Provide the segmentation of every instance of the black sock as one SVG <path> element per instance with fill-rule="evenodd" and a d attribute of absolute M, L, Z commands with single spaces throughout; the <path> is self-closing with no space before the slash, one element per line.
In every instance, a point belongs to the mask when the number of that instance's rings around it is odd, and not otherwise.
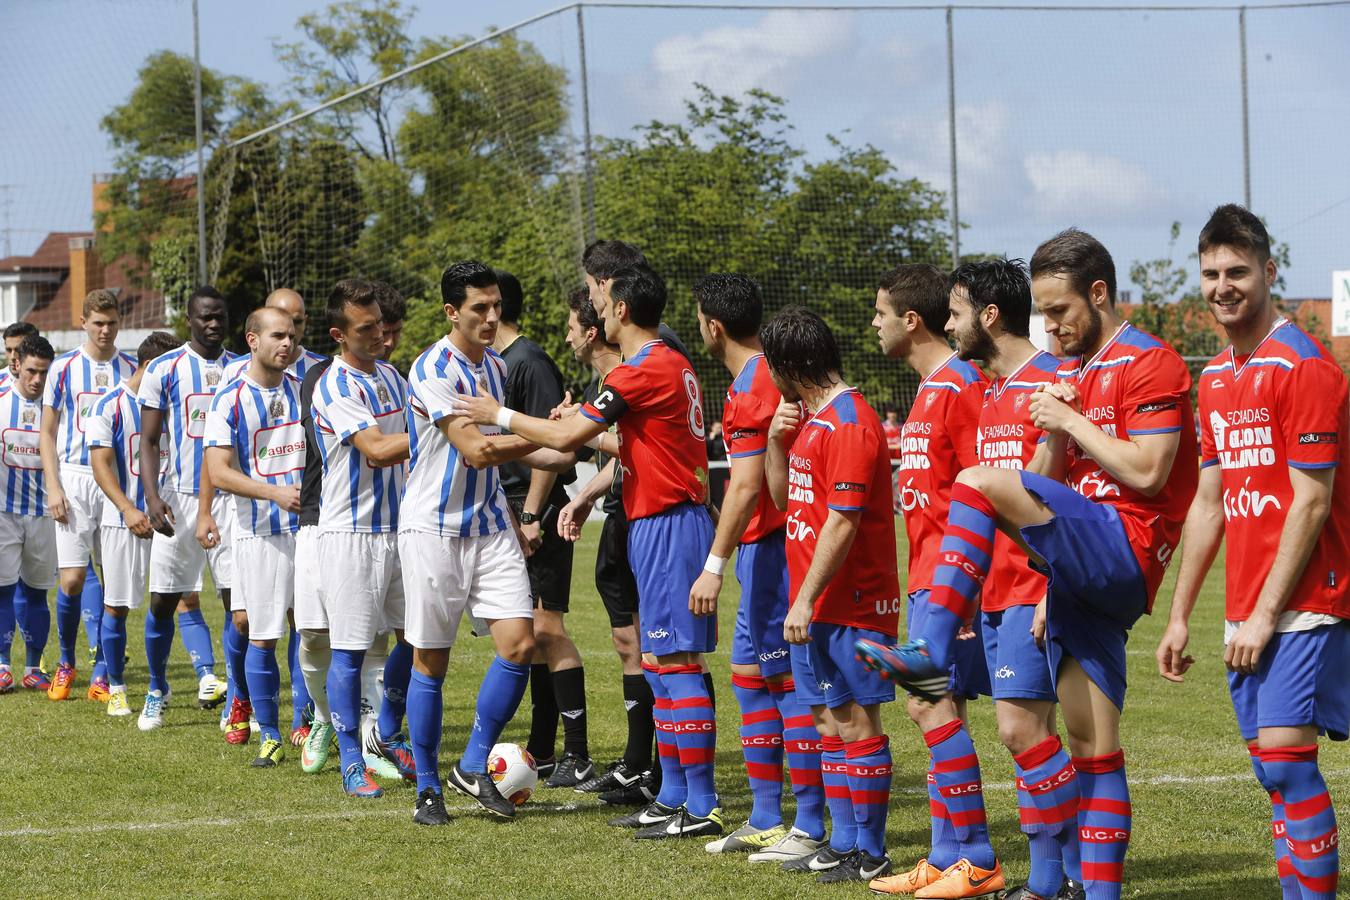
<path fill-rule="evenodd" d="M 652 767 L 655 730 L 653 715 L 654 698 L 651 688 L 643 674 L 623 675 L 623 690 L 628 726 L 628 738 L 623 760 L 630 770 L 644 771 Z"/>
<path fill-rule="evenodd" d="M 537 760 L 548 761 L 554 757 L 559 715 L 553 683 L 547 665 L 542 663 L 531 665 L 530 678 L 532 711 L 530 733 L 526 750 Z"/>
<path fill-rule="evenodd" d="M 714 680 L 711 672 L 704 672 L 703 677 L 710 701 L 713 706 L 715 715 L 716 702 Z"/>
<path fill-rule="evenodd" d="M 584 668 L 580 666 L 551 673 L 557 708 L 561 714 L 564 733 L 564 752 L 575 754 L 583 758 L 589 758 Z"/>

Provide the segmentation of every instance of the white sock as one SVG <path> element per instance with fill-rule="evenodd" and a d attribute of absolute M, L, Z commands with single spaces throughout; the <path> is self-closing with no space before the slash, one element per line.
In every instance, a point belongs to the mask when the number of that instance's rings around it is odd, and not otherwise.
<path fill-rule="evenodd" d="M 331 647 L 328 633 L 301 629 L 298 659 L 305 683 L 315 708 L 314 721 L 318 724 L 328 724 L 330 720 L 330 712 L 326 689 L 326 681 L 331 661 Z"/>
<path fill-rule="evenodd" d="M 383 671 L 388 657 L 388 633 L 381 633 L 376 636 L 364 657 L 361 672 L 362 712 L 369 710 L 368 716 L 372 721 L 377 719 L 381 710 Z"/>

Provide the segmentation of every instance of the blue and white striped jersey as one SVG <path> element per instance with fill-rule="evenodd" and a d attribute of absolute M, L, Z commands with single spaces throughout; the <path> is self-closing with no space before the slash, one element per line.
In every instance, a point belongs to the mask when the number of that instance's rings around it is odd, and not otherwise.
<path fill-rule="evenodd" d="M 145 512 L 144 492 L 140 480 L 140 464 L 139 455 L 141 428 L 141 407 L 135 395 L 125 382 L 100 397 L 85 424 L 87 442 L 90 448 L 101 447 L 112 449 L 120 488 L 140 511 Z M 125 527 L 125 519 L 112 502 L 102 503 L 102 526 Z M 168 464 L 167 433 L 161 435 L 160 470 Z"/>
<path fill-rule="evenodd" d="M 287 373 L 295 377 L 302 382 L 310 367 L 319 362 L 326 361 L 328 357 L 311 351 L 302 347 L 299 357 L 287 368 Z M 241 374 L 247 367 L 251 360 L 251 354 L 241 354 L 225 367 L 223 381 L 228 384 Z"/>
<path fill-rule="evenodd" d="M 10 368 L 6 365 L 0 371 L 0 391 L 11 387 L 12 375 Z"/>
<path fill-rule="evenodd" d="M 408 411 L 411 453 L 410 468 L 398 531 L 418 531 L 451 536 L 486 536 L 510 527 L 509 511 L 496 466 L 477 471 L 468 465 L 435 423 L 449 416 L 454 393 L 477 394 L 480 375 L 497 401 L 503 401 L 507 366 L 498 354 L 487 348 L 482 362 L 476 365 L 455 347 L 447 336 L 423 352 L 411 367 L 409 378 L 410 401 Z M 501 433 L 497 426 L 478 426 L 486 436 Z"/>
<path fill-rule="evenodd" d="M 142 377 L 138 398 L 141 407 L 160 410 L 163 415 L 163 432 L 169 436 L 169 464 L 161 468 L 160 487 L 196 495 L 199 488 L 202 454 L 207 414 L 216 391 L 225 384 L 223 369 L 238 356 L 225 350 L 214 361 L 201 357 L 186 344 L 153 360 Z"/>
<path fill-rule="evenodd" d="M 289 375 L 283 375 L 282 382 L 277 388 L 262 388 L 245 373 L 221 389 L 213 399 L 206 423 L 205 447 L 225 447 L 235 450 L 237 468 L 247 477 L 272 484 L 299 485 L 305 462 L 306 438 L 300 419 L 299 382 Z M 298 514 L 285 511 L 272 502 L 236 496 L 237 521 L 240 527 L 255 536 L 295 533 L 299 524 Z"/>
<path fill-rule="evenodd" d="M 137 369 L 137 361 L 132 355 L 118 351 L 108 362 L 93 360 L 81 347 L 57 356 L 50 367 L 44 391 L 43 404 L 57 410 L 60 415 L 56 440 L 58 457 L 61 467 L 89 471 L 89 456 L 85 433 L 85 423 L 99 397 L 130 377 Z"/>
<path fill-rule="evenodd" d="M 3 444 L 2 462 L 5 482 L 4 513 L 40 517 L 47 515 L 43 474 L 39 445 L 42 410 L 41 398 L 29 401 L 11 383 L 11 387 L 0 392 L 0 440 Z"/>
<path fill-rule="evenodd" d="M 395 532 L 406 476 L 406 463 L 380 468 L 367 462 L 349 440 L 355 433 L 375 427 L 385 434 L 407 433 L 406 408 L 408 396 L 407 382 L 389 363 L 377 362 L 374 375 L 349 366 L 339 356 L 320 378 L 313 393 L 312 408 L 323 471 L 319 526 L 321 530 L 372 533 Z"/>

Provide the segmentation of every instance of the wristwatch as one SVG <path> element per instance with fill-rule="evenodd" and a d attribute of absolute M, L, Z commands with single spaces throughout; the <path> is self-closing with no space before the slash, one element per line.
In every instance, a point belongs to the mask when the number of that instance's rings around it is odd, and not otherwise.
<path fill-rule="evenodd" d="M 525 525 L 537 523 L 542 521 L 542 516 L 528 512 L 522 511 L 518 517 L 520 524 Z"/>

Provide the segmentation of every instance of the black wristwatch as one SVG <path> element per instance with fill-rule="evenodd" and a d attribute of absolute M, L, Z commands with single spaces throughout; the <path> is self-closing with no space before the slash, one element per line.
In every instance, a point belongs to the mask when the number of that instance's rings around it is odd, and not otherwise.
<path fill-rule="evenodd" d="M 520 524 L 525 525 L 534 524 L 542 521 L 542 516 L 523 511 L 518 516 Z"/>

